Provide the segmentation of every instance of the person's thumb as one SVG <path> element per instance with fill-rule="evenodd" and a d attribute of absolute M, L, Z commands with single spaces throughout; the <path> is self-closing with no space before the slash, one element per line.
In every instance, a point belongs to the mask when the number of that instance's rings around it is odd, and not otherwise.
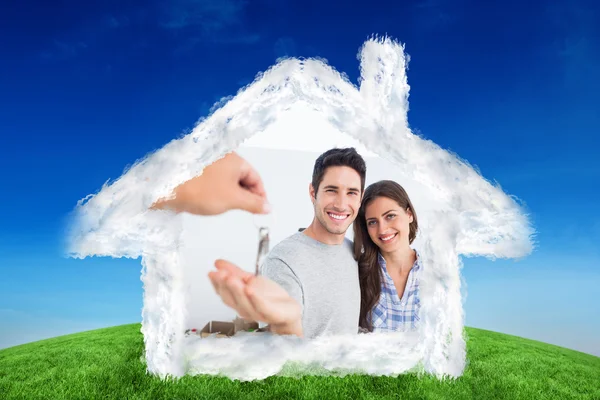
<path fill-rule="evenodd" d="M 271 207 L 268 203 L 267 199 L 242 188 L 238 193 L 238 201 L 237 208 L 247 211 L 254 214 L 267 214 L 271 211 Z"/>

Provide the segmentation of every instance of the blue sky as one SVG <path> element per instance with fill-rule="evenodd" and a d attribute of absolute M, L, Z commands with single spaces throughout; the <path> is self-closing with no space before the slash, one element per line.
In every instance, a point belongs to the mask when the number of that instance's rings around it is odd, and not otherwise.
<path fill-rule="evenodd" d="M 529 337 L 600 355 L 600 303 L 594 295 L 600 282 L 600 215 L 596 201 L 600 196 L 599 130 L 600 50 L 600 6 L 594 1 L 564 1 L 496 2 L 427 0 L 412 2 L 381 2 L 349 7 L 345 2 L 281 2 L 273 0 L 239 1 L 180 0 L 167 2 L 118 1 L 49 3 L 25 1 L 3 6 L 0 15 L 0 170 L 2 174 L 0 220 L 0 347 L 69 332 L 140 321 L 142 304 L 139 260 L 98 258 L 75 260 L 62 258 L 62 231 L 65 219 L 78 200 L 98 190 L 107 180 L 119 177 L 126 166 L 190 129 L 221 97 L 231 95 L 282 56 L 321 56 L 356 83 L 359 74 L 356 56 L 360 46 L 371 34 L 387 34 L 404 43 L 411 58 L 407 77 L 411 86 L 409 122 L 414 131 L 461 156 L 525 204 L 538 233 L 536 252 L 522 261 L 466 259 L 463 274 L 469 291 L 465 303 L 467 325 Z"/>

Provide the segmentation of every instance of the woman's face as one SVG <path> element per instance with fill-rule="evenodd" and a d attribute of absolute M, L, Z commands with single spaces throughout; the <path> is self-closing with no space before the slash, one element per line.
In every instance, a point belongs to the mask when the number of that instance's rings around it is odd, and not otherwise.
<path fill-rule="evenodd" d="M 403 209 L 396 201 L 386 197 L 376 197 L 365 209 L 366 226 L 371 239 L 383 252 L 390 252 L 409 245 L 409 225 L 413 220 L 412 214 Z"/>

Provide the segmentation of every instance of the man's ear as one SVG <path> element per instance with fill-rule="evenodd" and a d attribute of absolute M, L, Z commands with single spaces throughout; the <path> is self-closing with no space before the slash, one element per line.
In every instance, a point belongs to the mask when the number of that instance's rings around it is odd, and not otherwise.
<path fill-rule="evenodd" d="M 309 185 L 309 194 L 313 205 L 316 200 L 316 194 L 313 186 L 311 182 Z"/>

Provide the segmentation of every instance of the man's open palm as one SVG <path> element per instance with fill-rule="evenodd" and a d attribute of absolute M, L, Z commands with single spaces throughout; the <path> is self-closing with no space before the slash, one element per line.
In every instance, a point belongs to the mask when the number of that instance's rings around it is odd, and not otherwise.
<path fill-rule="evenodd" d="M 259 321 L 269 324 L 272 331 L 283 334 L 287 333 L 301 335 L 301 312 L 300 305 L 280 286 L 274 282 L 264 277 L 251 274 L 224 260 L 216 260 L 215 265 L 218 270 L 208 274 L 217 293 L 222 299 L 224 303 L 237 311 L 239 316 L 249 321 Z"/>

